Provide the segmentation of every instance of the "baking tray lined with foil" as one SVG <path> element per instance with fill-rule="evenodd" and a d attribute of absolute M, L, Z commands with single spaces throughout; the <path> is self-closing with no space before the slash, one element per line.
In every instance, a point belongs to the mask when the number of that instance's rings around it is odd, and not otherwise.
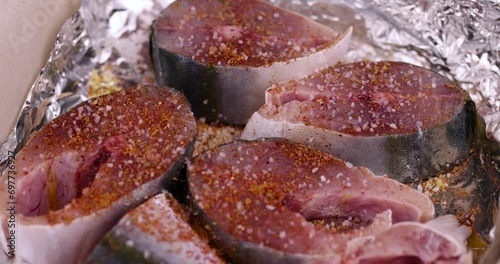
<path fill-rule="evenodd" d="M 500 61 L 499 57 L 500 43 L 500 5 L 492 1 L 465 1 L 453 0 L 437 2 L 429 1 L 295 1 L 270 1 L 283 7 L 303 14 L 338 31 L 352 25 L 354 29 L 349 51 L 344 58 L 344 62 L 367 60 L 399 60 L 426 67 L 436 71 L 456 82 L 470 94 L 485 122 L 484 128 L 487 136 L 472 157 L 456 170 L 418 183 L 413 186 L 430 196 L 436 204 L 438 213 L 453 213 L 476 228 L 479 237 L 487 240 L 489 231 L 493 224 L 491 216 L 500 185 L 497 153 L 500 136 Z M 49 121 L 89 98 L 116 88 L 125 88 L 141 82 L 154 82 L 149 53 L 150 26 L 161 10 L 168 6 L 172 1 L 152 1 L 101 0 L 97 1 L 83 1 L 80 11 L 65 23 L 59 34 L 50 58 L 30 91 L 13 131 L 2 147 L 0 158 L 5 168 L 8 151 L 19 151 L 33 133 Z"/>

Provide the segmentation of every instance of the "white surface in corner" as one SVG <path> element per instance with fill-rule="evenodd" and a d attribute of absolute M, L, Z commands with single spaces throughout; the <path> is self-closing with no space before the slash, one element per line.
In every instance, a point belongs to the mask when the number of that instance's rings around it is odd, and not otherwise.
<path fill-rule="evenodd" d="M 14 124 L 28 91 L 44 65 L 53 46 L 56 36 L 62 25 L 80 6 L 80 0 L 4 0 L 0 12 L 0 34 L 3 38 L 0 42 L 0 78 L 1 82 L 0 89 L 0 142 L 3 143 Z"/>

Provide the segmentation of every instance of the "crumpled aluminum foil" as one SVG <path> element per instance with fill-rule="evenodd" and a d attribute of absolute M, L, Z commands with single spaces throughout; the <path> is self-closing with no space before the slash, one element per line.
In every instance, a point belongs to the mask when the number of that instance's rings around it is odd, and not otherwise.
<path fill-rule="evenodd" d="M 417 0 L 269 0 L 275 4 L 296 11 L 340 31 L 351 25 L 355 28 L 350 48 L 344 61 L 367 60 L 399 60 L 423 66 L 437 71 L 458 83 L 470 93 L 486 123 L 487 136 L 500 143 L 500 2 L 491 0 L 443 0 L 439 1 Z M 174 0 L 83 0 L 79 12 L 72 16 L 62 27 L 48 61 L 30 91 L 23 106 L 17 122 L 6 142 L 2 145 L 0 155 L 0 170 L 5 169 L 8 151 L 18 151 L 27 141 L 30 135 L 44 124 L 87 98 L 88 87 L 87 82 L 92 71 L 107 63 L 120 79 L 132 82 L 140 82 L 152 76 L 147 53 L 151 21 Z"/>

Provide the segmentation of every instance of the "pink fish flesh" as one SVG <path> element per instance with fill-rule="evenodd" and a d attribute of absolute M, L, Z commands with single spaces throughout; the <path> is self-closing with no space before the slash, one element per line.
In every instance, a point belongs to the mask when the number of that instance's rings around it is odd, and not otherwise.
<path fill-rule="evenodd" d="M 187 169 L 191 201 L 200 221 L 213 235 L 213 243 L 221 249 L 229 261 L 239 263 L 271 262 L 276 263 L 298 262 L 315 263 L 338 263 L 349 258 L 350 241 L 366 236 L 373 236 L 379 239 L 394 226 L 409 222 L 424 222 L 434 218 L 434 207 L 430 199 L 421 193 L 389 178 L 376 176 L 368 170 L 337 159 L 321 151 L 308 148 L 304 145 L 278 139 L 253 141 L 237 141 L 200 154 Z M 431 258 L 456 258 L 467 253 L 450 247 L 450 251 L 443 251 L 439 248 L 430 248 Z M 442 242 L 462 246 L 462 240 L 455 241 L 453 237 L 446 237 Z M 394 252 L 386 256 L 393 258 L 405 257 L 404 252 Z M 423 261 L 427 261 L 427 257 L 418 255 Z M 326 228 L 325 222 L 334 229 Z"/>
<path fill-rule="evenodd" d="M 184 163 L 184 158 L 190 154 L 197 133 L 195 120 L 187 101 L 180 93 L 171 89 L 140 85 L 137 89 L 128 89 L 86 101 L 57 118 L 49 122 L 34 135 L 27 144 L 15 157 L 16 176 L 15 181 L 16 191 L 14 199 L 16 203 L 15 222 L 16 242 L 15 263 L 80 263 L 99 240 L 125 213 L 157 193 L 170 182 Z M 0 219 L 2 228 L 0 242 L 5 252 L 9 252 L 9 232 L 13 230 L 7 227 L 10 215 L 6 209 L 8 196 L 7 181 L 11 180 L 5 171 L 2 179 L 5 184 L 0 187 L 1 210 Z"/>
<path fill-rule="evenodd" d="M 356 165 L 370 168 L 376 175 L 387 175 L 403 182 L 412 182 L 434 176 L 438 173 L 448 171 L 468 157 L 470 151 L 481 135 L 480 119 L 473 103 L 466 92 L 444 77 L 427 69 L 400 62 L 368 62 L 364 61 L 332 67 L 302 79 L 284 82 L 274 85 L 266 91 L 266 104 L 252 116 L 245 128 L 241 138 L 249 140 L 264 137 L 282 137 L 323 150 Z"/>
<path fill-rule="evenodd" d="M 193 107 L 193 111 L 197 117 L 204 117 L 209 121 L 217 120 L 235 124 L 244 124 L 248 119 L 264 102 L 264 91 L 274 83 L 304 77 L 312 72 L 335 64 L 346 52 L 352 31 L 351 27 L 340 34 L 301 15 L 259 0 L 209 0 L 205 1 L 185 0 L 172 3 L 153 24 L 151 44 L 153 60 L 158 83 L 183 91 Z"/>

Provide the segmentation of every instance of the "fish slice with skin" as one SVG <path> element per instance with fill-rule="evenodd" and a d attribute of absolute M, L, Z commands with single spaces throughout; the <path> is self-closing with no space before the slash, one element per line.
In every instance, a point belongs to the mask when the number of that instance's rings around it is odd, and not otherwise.
<path fill-rule="evenodd" d="M 139 85 L 136 89 L 128 89 L 86 101 L 48 123 L 33 135 L 25 147 L 15 156 L 16 178 L 16 192 L 15 263 L 81 263 L 100 238 L 128 211 L 158 193 L 174 179 L 192 150 L 197 131 L 194 117 L 184 96 L 173 89 Z M 0 217 L 2 229 L 0 242 L 4 251 L 8 252 L 10 243 L 7 223 L 9 216 L 5 208 L 8 196 L 7 184 L 8 176 L 7 170 L 3 175 L 0 196 L 2 200 Z"/>
<path fill-rule="evenodd" d="M 414 182 L 450 170 L 457 164 L 466 159 L 480 137 L 484 137 L 480 118 L 473 103 L 466 92 L 443 76 L 424 68 L 401 62 L 373 62 L 363 61 L 331 67 L 302 79 L 283 82 L 272 86 L 266 92 L 266 103 L 259 111 L 255 112 L 243 131 L 241 138 L 249 140 L 264 137 L 282 137 L 323 150 L 356 165 L 369 168 L 377 175 L 386 175 L 404 182 Z"/>
<path fill-rule="evenodd" d="M 299 14 L 285 10 L 266 2 L 255 0 L 181 0 L 173 3 L 161 12 L 161 16 L 155 20 L 152 26 L 151 49 L 157 82 L 183 91 L 192 105 L 195 116 L 206 118 L 208 122 L 216 120 L 234 124 L 245 124 L 248 119 L 264 102 L 264 91 L 274 83 L 302 77 L 334 64 L 341 59 L 347 50 L 353 28 L 348 28 L 345 32 L 338 34 L 331 29 Z"/>
<path fill-rule="evenodd" d="M 198 155 L 188 167 L 189 197 L 200 226 L 212 234 L 212 242 L 223 251 L 230 262 L 241 263 L 340 263 L 344 255 L 348 241 L 359 236 L 374 235 L 385 231 L 394 223 L 406 221 L 426 221 L 434 218 L 434 206 L 430 199 L 420 192 L 387 177 L 376 176 L 367 169 L 356 167 L 321 151 L 282 139 L 269 139 L 265 140 L 247 141 L 240 140 L 221 146 Z M 348 229 L 342 233 L 312 223 L 327 223 L 331 226 Z"/>
<path fill-rule="evenodd" d="M 226 263 L 216 255 L 216 251 L 208 246 L 207 242 L 198 235 L 188 223 L 189 219 L 189 213 L 175 199 L 170 193 L 163 193 L 154 197 L 125 215 L 120 221 L 104 238 L 93 251 L 87 260 L 86 264 L 109 263 L 160 263 L 171 264 Z"/>

